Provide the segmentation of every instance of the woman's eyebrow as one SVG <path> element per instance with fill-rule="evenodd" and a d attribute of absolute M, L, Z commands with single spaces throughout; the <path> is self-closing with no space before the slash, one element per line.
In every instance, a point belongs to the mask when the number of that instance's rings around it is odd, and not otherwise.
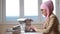
<path fill-rule="evenodd" d="M 40 10 L 43 11 L 43 9 Z"/>

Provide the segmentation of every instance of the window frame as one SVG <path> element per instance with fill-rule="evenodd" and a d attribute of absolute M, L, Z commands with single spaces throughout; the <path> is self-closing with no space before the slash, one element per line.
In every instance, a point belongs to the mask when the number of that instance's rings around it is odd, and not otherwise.
<path fill-rule="evenodd" d="M 6 0 L 2 0 L 2 22 L 6 24 L 6 22 L 9 24 L 12 24 L 12 23 L 9 23 L 6 21 Z M 21 4 L 20 4 L 20 18 L 23 18 L 24 17 L 24 0 L 20 0 L 21 2 L 20 2 Z M 41 17 L 40 17 L 41 15 L 40 14 L 41 12 L 40 12 L 40 6 L 42 2 L 42 0 L 38 0 L 38 21 L 42 21 L 40 20 Z M 58 3 L 57 1 L 59 1 L 59 0 L 55 0 L 56 1 L 56 4 L 55 4 L 56 6 L 54 7 L 59 8 L 59 7 L 57 7 L 57 5 L 56 5 Z M 56 12 L 56 15 L 59 17 L 58 13 Z M 60 9 L 56 9 L 56 11 Z M 14 25 L 15 23 L 13 23 Z M 22 3 L 23 3 L 23 6 Z M 21 9 L 21 8 L 23 8 Z M 23 10 L 22 10 L 23 9 Z M 58 11 L 59 12 L 59 11 Z M 11 21 L 12 22 L 12 21 Z M 13 22 L 14 22 L 14 21 Z"/>
<path fill-rule="evenodd" d="M 20 8 L 19 18 L 24 18 L 24 0 L 20 0 L 19 3 L 20 7 L 19 10 Z M 41 21 L 39 22 L 43 21 L 39 19 L 43 18 L 41 17 L 41 13 L 40 6 L 42 2 L 42 0 L 38 0 L 38 19 L 37 17 L 38 20 L 34 22 L 36 22 Z M 7 0 L 5 0 L 5 1 L 6 1 Z M 5 19 L 6 19 L 6 18 L 5 17 Z M 14 21 L 14 20 L 13 19 L 13 21 Z"/>
<path fill-rule="evenodd" d="M 19 16 L 20 18 L 24 18 L 24 0 L 20 0 L 19 3 L 20 7 L 19 10 L 20 8 L 20 12 Z M 40 0 L 38 0 L 38 17 L 37 19 L 39 20 L 35 21 L 36 22 L 40 20 L 39 18 L 40 18 L 39 14 L 40 16 L 40 8 L 39 8 L 42 1 Z M 5 0 L 5 1 L 6 1 L 7 0 Z M 14 20 L 13 19 L 13 21 L 14 21 Z"/>

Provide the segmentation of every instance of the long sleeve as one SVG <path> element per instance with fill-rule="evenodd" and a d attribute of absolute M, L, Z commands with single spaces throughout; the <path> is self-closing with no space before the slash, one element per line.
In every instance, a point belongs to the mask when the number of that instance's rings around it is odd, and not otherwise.
<path fill-rule="evenodd" d="M 50 20 L 45 22 L 49 23 L 48 27 L 45 29 L 38 29 L 37 31 L 39 32 L 48 33 L 52 26 L 53 26 L 55 19 L 55 17 L 52 17 L 49 19 Z"/>
<path fill-rule="evenodd" d="M 46 33 L 49 32 L 49 31 L 53 25 L 55 20 L 54 16 L 53 18 L 52 16 L 49 22 L 48 21 L 49 24 L 47 28 L 42 30 L 44 31 L 42 32 Z"/>

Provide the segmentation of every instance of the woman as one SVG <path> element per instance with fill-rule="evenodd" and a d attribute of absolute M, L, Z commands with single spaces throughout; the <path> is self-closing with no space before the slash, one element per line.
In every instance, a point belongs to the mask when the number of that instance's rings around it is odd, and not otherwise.
<path fill-rule="evenodd" d="M 41 32 L 44 34 L 58 34 L 58 27 L 59 23 L 57 18 L 53 13 L 54 7 L 53 6 L 53 2 L 50 0 L 51 1 L 47 1 L 43 3 L 42 3 L 40 8 L 42 13 L 46 18 L 45 22 L 44 20 L 43 28 L 41 29 L 36 30 L 36 31 Z"/>

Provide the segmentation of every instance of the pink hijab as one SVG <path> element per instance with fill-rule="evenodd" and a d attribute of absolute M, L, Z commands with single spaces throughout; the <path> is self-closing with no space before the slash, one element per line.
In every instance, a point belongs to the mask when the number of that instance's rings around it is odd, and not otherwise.
<path fill-rule="evenodd" d="M 47 1 L 41 4 L 40 9 L 45 9 L 47 13 L 46 20 L 44 21 L 47 21 L 49 17 L 52 13 L 54 9 L 53 2 L 50 0 L 48 1 Z M 43 26 L 44 29 L 46 24 L 46 23 L 44 23 Z"/>
<path fill-rule="evenodd" d="M 46 9 L 47 11 L 46 10 L 47 13 L 47 17 L 46 15 L 47 19 L 52 13 L 54 9 L 53 4 L 54 3 L 50 0 L 48 1 L 47 1 L 41 4 L 40 9 Z"/>

